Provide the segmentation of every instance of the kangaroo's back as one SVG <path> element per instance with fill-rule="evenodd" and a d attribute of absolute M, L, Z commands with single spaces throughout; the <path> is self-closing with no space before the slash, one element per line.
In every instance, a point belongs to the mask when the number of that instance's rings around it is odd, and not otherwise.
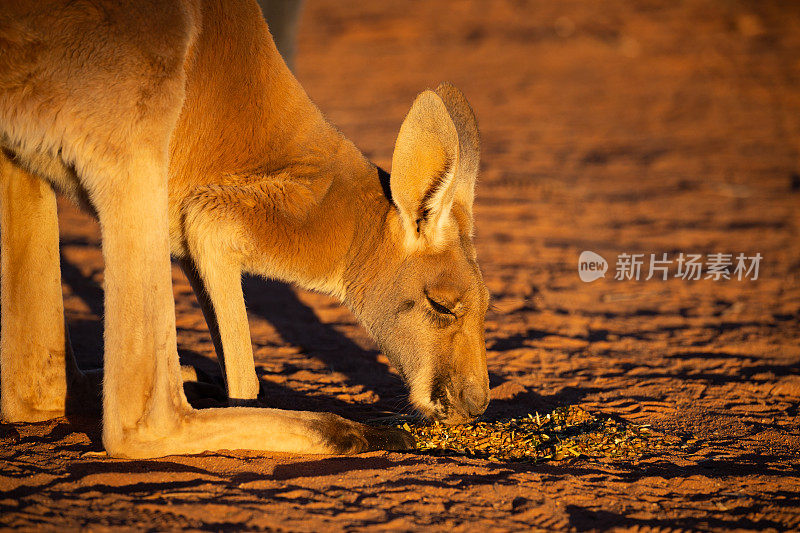
<path fill-rule="evenodd" d="M 333 131 L 289 70 L 279 53 L 255 1 L 235 0 L 204 0 L 201 6 L 202 25 L 198 37 L 189 52 L 186 65 L 186 98 L 171 145 L 173 177 L 180 180 L 198 180 L 200 176 L 259 171 L 267 172 L 304 159 L 308 154 L 308 149 Z"/>

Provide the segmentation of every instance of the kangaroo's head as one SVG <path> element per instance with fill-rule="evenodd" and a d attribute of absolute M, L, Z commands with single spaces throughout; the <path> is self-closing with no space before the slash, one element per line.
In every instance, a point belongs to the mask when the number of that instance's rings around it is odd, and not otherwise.
<path fill-rule="evenodd" d="M 362 299 L 361 317 L 410 389 L 410 402 L 424 415 L 449 423 L 465 422 L 484 412 L 488 402 L 488 380 L 484 336 L 484 321 L 488 300 L 472 241 L 472 210 L 475 184 L 479 163 L 479 137 L 474 115 L 464 96 L 453 85 L 443 84 L 434 91 L 427 90 L 416 98 L 400 129 L 393 154 L 390 187 L 394 206 L 388 214 L 382 234 L 383 242 L 370 270 L 370 279 Z"/>

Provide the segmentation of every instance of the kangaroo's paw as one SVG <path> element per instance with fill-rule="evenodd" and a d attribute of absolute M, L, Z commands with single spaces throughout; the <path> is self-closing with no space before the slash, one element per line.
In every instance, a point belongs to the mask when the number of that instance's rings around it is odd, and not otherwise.
<path fill-rule="evenodd" d="M 188 365 L 181 365 L 180 368 L 181 374 L 181 378 L 184 383 L 189 382 L 196 382 L 201 381 L 197 370 L 194 366 Z"/>
<path fill-rule="evenodd" d="M 203 407 L 225 405 L 227 402 L 227 395 L 223 387 L 205 372 L 190 365 L 181 365 L 180 368 L 184 393 L 190 404 L 196 407 Z M 214 400 L 209 406 L 207 400 Z"/>

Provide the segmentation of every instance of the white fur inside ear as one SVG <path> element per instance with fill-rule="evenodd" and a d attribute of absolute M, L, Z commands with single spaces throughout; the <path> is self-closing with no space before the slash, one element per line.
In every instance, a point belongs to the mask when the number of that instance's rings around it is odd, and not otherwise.
<path fill-rule="evenodd" d="M 451 162 L 438 187 L 427 201 L 424 207 L 428 215 L 428 219 L 426 223 L 428 227 L 424 229 L 425 236 L 430 246 L 439 247 L 446 242 L 449 233 L 447 230 L 452 224 L 450 215 L 454 199 L 455 162 Z"/>
<path fill-rule="evenodd" d="M 458 236 L 457 228 L 454 220 L 452 220 L 451 213 L 455 196 L 454 192 L 455 164 L 448 164 L 448 169 L 437 182 L 429 197 L 425 199 L 422 207 L 416 212 L 411 213 L 399 208 L 404 232 L 404 244 L 407 251 L 412 252 L 424 249 L 441 249 Z"/>

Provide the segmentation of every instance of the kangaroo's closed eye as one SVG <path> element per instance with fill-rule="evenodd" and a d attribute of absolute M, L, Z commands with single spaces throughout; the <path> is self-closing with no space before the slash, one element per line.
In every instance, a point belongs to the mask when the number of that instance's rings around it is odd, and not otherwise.
<path fill-rule="evenodd" d="M 435 300 L 430 296 L 426 294 L 426 297 L 430 306 L 431 306 L 433 310 L 441 314 L 450 315 L 455 316 L 455 312 L 447 305 L 443 303 L 439 302 Z"/>

